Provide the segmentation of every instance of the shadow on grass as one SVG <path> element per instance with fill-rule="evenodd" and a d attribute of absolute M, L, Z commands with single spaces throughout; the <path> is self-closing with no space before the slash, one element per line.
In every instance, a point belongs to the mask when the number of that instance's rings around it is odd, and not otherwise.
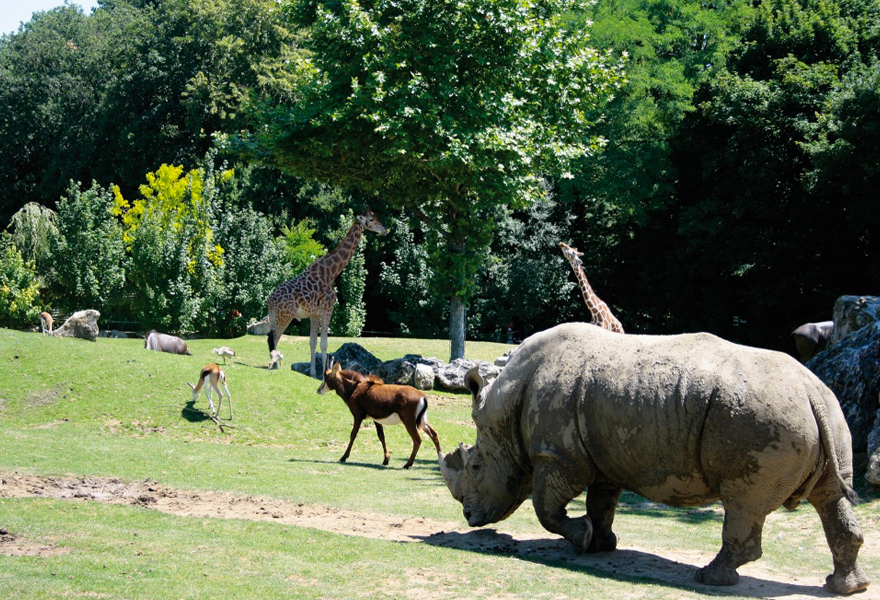
<path fill-rule="evenodd" d="M 627 583 L 645 583 L 694 592 L 704 596 L 761 598 L 790 596 L 824 598 L 837 597 L 818 586 L 811 586 L 741 575 L 738 585 L 723 588 L 703 585 L 695 582 L 695 577 L 701 566 L 687 564 L 638 550 L 620 549 L 614 551 L 577 555 L 571 545 L 563 539 L 517 539 L 508 534 L 489 529 L 479 529 L 466 532 L 440 532 L 414 538 L 430 545 L 482 554 L 508 556 L 533 563 Z"/>
<path fill-rule="evenodd" d="M 205 412 L 194 407 L 195 401 L 190 400 L 182 409 L 181 412 L 181 417 L 192 423 L 199 423 L 205 421 L 210 420 L 210 416 Z"/>
<path fill-rule="evenodd" d="M 342 466 L 366 468 L 377 470 L 389 470 L 396 471 L 398 470 L 411 473 L 421 473 L 432 468 L 436 468 L 439 478 L 439 467 L 436 460 L 424 459 L 417 458 L 410 469 L 404 470 L 402 467 L 406 460 L 400 457 L 399 464 L 395 464 L 395 460 L 392 456 L 391 462 L 386 466 L 381 465 L 381 458 L 374 463 L 360 462 L 349 460 L 343 463 L 336 459 L 329 459 L 325 460 L 292 458 L 287 462 L 296 463 L 306 463 L 328 465 L 338 465 Z"/>

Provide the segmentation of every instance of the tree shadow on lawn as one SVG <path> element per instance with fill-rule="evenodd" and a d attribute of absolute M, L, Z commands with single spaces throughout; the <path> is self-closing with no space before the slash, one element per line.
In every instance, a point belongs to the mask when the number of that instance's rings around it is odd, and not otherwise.
<path fill-rule="evenodd" d="M 508 534 L 485 528 L 464 532 L 440 532 L 415 538 L 430 545 L 484 554 L 509 556 L 547 566 L 633 584 L 648 583 L 693 592 L 707 596 L 727 597 L 780 598 L 792 597 L 825 598 L 838 597 L 818 585 L 812 586 L 786 581 L 780 575 L 774 580 L 742 574 L 749 566 L 740 567 L 740 580 L 736 585 L 729 587 L 706 586 L 695 582 L 696 573 L 703 565 L 688 564 L 639 550 L 620 548 L 612 552 L 601 552 L 577 555 L 570 543 L 563 539 L 517 539 Z"/>

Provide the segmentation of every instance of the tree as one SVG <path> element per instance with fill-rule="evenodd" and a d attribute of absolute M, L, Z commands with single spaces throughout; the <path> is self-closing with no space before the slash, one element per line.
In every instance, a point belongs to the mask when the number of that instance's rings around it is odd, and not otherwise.
<path fill-rule="evenodd" d="M 58 304 L 68 311 L 95 309 L 105 314 L 110 306 L 114 305 L 124 285 L 127 262 L 121 226 L 113 214 L 114 204 L 113 192 L 93 182 L 89 189 L 82 190 L 80 184 L 71 182 L 67 195 L 58 201 L 58 234 L 50 238 L 47 277 L 49 289 Z"/>
<path fill-rule="evenodd" d="M 523 207 L 541 195 L 543 175 L 566 174 L 574 160 L 597 151 L 603 142 L 592 131 L 591 115 L 619 80 L 619 69 L 586 45 L 586 35 L 564 29 L 560 16 L 563 10 L 584 8 L 580 1 L 556 0 L 528 5 L 518 0 L 476 0 L 466 3 L 449 0 L 380 0 L 369 2 L 308 0 L 286 5 L 293 26 L 308 30 L 306 45 L 313 54 L 298 67 L 310 77 L 298 92 L 296 101 L 276 108 L 263 105 L 255 114 L 266 127 L 246 144 L 251 153 L 296 175 L 361 190 L 418 217 L 427 240 L 433 268 L 437 271 L 435 291 L 450 299 L 450 334 L 452 359 L 464 355 L 466 305 L 474 293 L 474 278 L 487 254 L 499 212 L 504 206 Z"/>
<path fill-rule="evenodd" d="M 18 327 L 35 323 L 41 310 L 40 305 L 40 284 L 32 261 L 25 261 L 15 244 L 10 234 L 3 231 L 0 235 L 0 325 L 8 327 Z"/>
<path fill-rule="evenodd" d="M 25 203 L 33 200 L 52 209 L 71 181 L 96 181 L 105 186 L 117 183 L 126 195 L 134 195 L 144 174 L 162 164 L 196 164 L 212 146 L 215 133 L 239 131 L 248 120 L 241 108 L 251 89 L 268 98 L 288 98 L 296 84 L 284 65 L 297 58 L 293 35 L 282 25 L 276 0 L 103 0 L 90 16 L 73 3 L 37 14 L 16 33 L 0 37 L 0 163 L 0 222 L 4 222 Z"/>
<path fill-rule="evenodd" d="M 147 184 L 141 186 L 139 199 L 129 202 L 115 189 L 116 212 L 123 218 L 125 240 L 132 260 L 128 280 L 137 297 L 134 306 L 136 316 L 144 327 L 176 331 L 192 331 L 204 328 L 212 321 L 221 282 L 224 249 L 216 242 L 213 227 L 219 191 L 233 176 L 231 171 L 215 172 L 209 159 L 204 166 L 185 173 L 182 166 L 162 165 L 157 172 L 147 174 Z"/>
<path fill-rule="evenodd" d="M 14 214 L 10 222 L 14 242 L 19 249 L 23 249 L 22 254 L 25 260 L 39 263 L 48 253 L 51 238 L 58 234 L 58 216 L 54 211 L 36 203 L 32 202 L 27 204 Z"/>

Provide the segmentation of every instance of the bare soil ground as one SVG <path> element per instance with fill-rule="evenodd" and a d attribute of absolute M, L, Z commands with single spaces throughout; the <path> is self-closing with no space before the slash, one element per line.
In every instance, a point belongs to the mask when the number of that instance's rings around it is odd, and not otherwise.
<path fill-rule="evenodd" d="M 0 498 L 36 497 L 135 505 L 173 515 L 269 521 L 295 526 L 309 527 L 339 534 L 410 543 L 424 543 L 474 552 L 513 555 L 525 560 L 543 563 L 564 563 L 571 568 L 628 577 L 647 578 L 674 585 L 693 581 L 696 570 L 710 561 L 714 556 L 697 552 L 663 550 L 661 556 L 656 549 L 629 545 L 614 552 L 577 556 L 568 542 L 547 533 L 545 538 L 498 532 L 489 528 L 477 529 L 463 528 L 461 524 L 346 510 L 222 492 L 177 490 L 149 480 L 128 482 L 113 478 L 83 477 L 46 477 L 0 472 Z M 793 600 L 834 597 L 821 587 L 825 575 L 794 577 L 767 571 L 759 561 L 740 568 L 741 580 L 736 586 L 722 589 L 693 584 L 694 590 L 716 596 L 726 595 Z M 47 556 L 64 550 L 32 544 L 0 527 L 0 554 Z M 879 597 L 875 591 L 870 590 L 856 596 L 861 600 Z M 878 552 L 877 543 L 862 547 L 862 553 Z"/>

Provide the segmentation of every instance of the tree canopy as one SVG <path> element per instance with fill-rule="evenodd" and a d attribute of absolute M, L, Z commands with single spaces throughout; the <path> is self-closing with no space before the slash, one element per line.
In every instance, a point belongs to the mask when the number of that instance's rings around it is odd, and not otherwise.
<path fill-rule="evenodd" d="M 371 192 L 385 205 L 404 209 L 417 216 L 426 232 L 432 266 L 438 273 L 435 291 L 452 300 L 450 332 L 453 359 L 464 354 L 464 306 L 474 292 L 474 279 L 491 241 L 500 207 L 523 207 L 540 196 L 545 175 L 566 176 L 573 162 L 596 151 L 604 141 L 592 130 L 597 109 L 620 81 L 619 65 L 587 45 L 584 33 L 564 28 L 563 10 L 581 10 L 581 4 L 564 0 L 531 3 L 514 0 L 326 2 L 311 0 L 286 4 L 293 25 L 307 31 L 303 44 L 312 53 L 299 67 L 310 76 L 293 101 L 258 112 L 266 128 L 251 140 L 252 154 L 293 174 Z"/>

